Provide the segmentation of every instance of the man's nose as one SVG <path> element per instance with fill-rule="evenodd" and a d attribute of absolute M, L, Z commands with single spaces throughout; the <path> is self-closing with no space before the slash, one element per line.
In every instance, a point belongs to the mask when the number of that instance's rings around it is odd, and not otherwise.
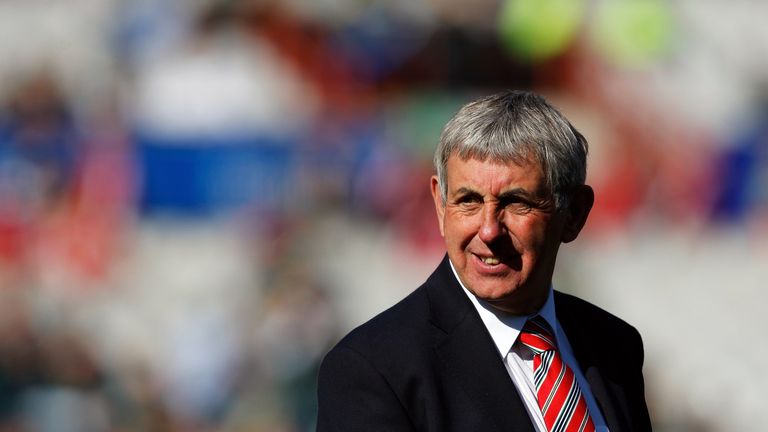
<path fill-rule="evenodd" d="M 481 224 L 478 235 L 481 240 L 486 243 L 492 243 L 505 233 L 505 229 L 500 213 L 490 206 L 483 208 Z"/>

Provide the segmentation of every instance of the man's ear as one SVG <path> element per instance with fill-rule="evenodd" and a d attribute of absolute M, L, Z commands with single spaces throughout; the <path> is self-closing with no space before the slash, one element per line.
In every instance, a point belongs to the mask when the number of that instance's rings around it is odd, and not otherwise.
<path fill-rule="evenodd" d="M 443 202 L 442 196 L 438 179 L 436 175 L 431 176 L 431 190 L 434 203 L 438 220 L 439 229 L 440 229 L 441 236 L 444 236 L 444 218 L 445 206 Z"/>
<path fill-rule="evenodd" d="M 566 219 L 562 237 L 562 242 L 567 243 L 576 239 L 584 226 L 594 203 L 594 191 L 589 185 L 581 185 L 576 188 L 572 195 L 570 205 L 565 211 L 566 215 Z"/>

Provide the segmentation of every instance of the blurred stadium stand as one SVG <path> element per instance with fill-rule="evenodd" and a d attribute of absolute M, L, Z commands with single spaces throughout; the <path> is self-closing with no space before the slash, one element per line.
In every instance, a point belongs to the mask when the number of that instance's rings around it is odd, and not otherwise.
<path fill-rule="evenodd" d="M 314 375 L 323 353 L 344 333 L 402 297 L 424 280 L 443 253 L 428 190 L 432 153 L 442 126 L 458 107 L 475 96 L 509 88 L 528 88 L 547 95 L 581 129 L 591 144 L 589 181 L 596 189 L 597 203 L 583 238 L 563 250 L 555 284 L 611 309 L 637 326 L 645 337 L 647 393 L 656 431 L 767 431 L 768 415 L 762 406 L 766 377 L 756 374 L 768 349 L 760 340 L 767 328 L 764 281 L 768 279 L 768 53 L 767 3 L 744 1 L 729 2 L 601 0 L 356 1 L 194 0 L 7 0 L 0 3 L 0 431 L 314 431 Z"/>

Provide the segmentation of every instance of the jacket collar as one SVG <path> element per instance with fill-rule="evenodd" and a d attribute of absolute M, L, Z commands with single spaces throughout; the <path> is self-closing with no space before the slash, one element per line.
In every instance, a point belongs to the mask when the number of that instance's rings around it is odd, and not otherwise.
<path fill-rule="evenodd" d="M 609 430 L 617 431 L 631 430 L 629 420 L 620 408 L 624 405 L 620 402 L 626 399 L 621 387 L 613 384 L 606 377 L 600 362 L 600 357 L 611 356 L 605 352 L 606 347 L 605 340 L 591 333 L 585 324 L 585 317 L 578 314 L 572 304 L 574 302 L 573 297 L 555 291 L 555 299 L 558 321 L 566 334 L 574 354 L 590 387 L 592 393 L 599 406 Z"/>
<path fill-rule="evenodd" d="M 434 348 L 438 357 L 442 360 L 448 379 L 456 380 L 475 404 L 476 408 L 488 422 L 488 430 L 510 431 L 535 431 L 521 399 L 497 351 L 493 341 L 478 314 L 453 274 L 446 256 L 425 284 L 430 306 L 430 321 L 440 331 L 435 340 Z"/>

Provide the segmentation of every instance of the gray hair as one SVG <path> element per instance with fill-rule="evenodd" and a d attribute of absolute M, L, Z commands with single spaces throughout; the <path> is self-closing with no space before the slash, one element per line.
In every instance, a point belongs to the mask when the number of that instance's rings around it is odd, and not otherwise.
<path fill-rule="evenodd" d="M 523 163 L 533 160 L 539 163 L 543 171 L 547 185 L 558 209 L 565 209 L 570 203 L 570 192 L 574 187 L 585 184 L 588 142 L 565 117 L 542 97 L 531 92 L 519 91 L 507 91 L 479 99 L 464 105 L 444 127 L 434 157 L 443 203 L 445 204 L 448 191 L 446 167 L 449 157 L 454 154 L 465 160 L 471 158 L 504 162 Z"/>

